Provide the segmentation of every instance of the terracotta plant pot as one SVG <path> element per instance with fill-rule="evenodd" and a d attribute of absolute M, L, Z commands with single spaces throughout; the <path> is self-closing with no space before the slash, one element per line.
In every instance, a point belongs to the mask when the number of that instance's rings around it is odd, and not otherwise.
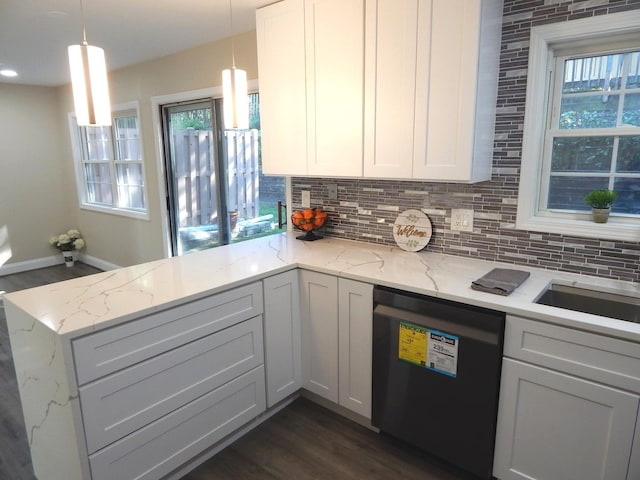
<path fill-rule="evenodd" d="M 609 216 L 610 212 L 610 208 L 601 209 L 597 208 L 593 208 L 592 211 L 593 221 L 596 223 L 607 223 Z"/>

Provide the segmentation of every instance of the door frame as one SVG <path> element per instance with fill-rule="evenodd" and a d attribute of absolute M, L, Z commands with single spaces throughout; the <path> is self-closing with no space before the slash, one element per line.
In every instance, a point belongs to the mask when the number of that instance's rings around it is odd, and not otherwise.
<path fill-rule="evenodd" d="M 168 194 L 165 181 L 165 146 L 163 136 L 161 106 L 165 104 L 194 101 L 200 99 L 222 97 L 222 86 L 208 88 L 151 97 L 152 118 L 156 156 L 155 161 L 157 172 L 159 207 L 160 213 L 164 258 L 172 258 L 171 235 L 169 221 L 169 207 L 167 201 Z M 285 181 L 285 199 L 286 205 L 292 205 L 291 186 L 291 177 L 286 176 Z M 259 93 L 259 83 L 256 79 L 248 81 L 248 93 Z M 291 230 L 290 222 L 287 222 L 287 231 Z"/>

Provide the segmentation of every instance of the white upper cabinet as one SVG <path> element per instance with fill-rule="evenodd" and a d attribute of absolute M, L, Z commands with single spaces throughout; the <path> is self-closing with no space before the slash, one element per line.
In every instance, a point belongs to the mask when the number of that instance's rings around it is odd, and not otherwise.
<path fill-rule="evenodd" d="M 364 176 L 386 178 L 411 178 L 415 130 L 414 125 L 415 105 L 418 26 L 418 11 L 425 11 L 424 6 L 430 3 L 422 0 L 379 0 L 368 2 L 366 12 L 366 42 L 365 119 Z"/>
<path fill-rule="evenodd" d="M 259 9 L 256 14 L 259 79 L 260 83 L 260 99 L 262 142 L 263 173 L 281 175 L 307 175 L 306 104 L 304 19 L 304 5 L 302 0 L 287 0 Z"/>
<path fill-rule="evenodd" d="M 363 138 L 363 115 L 362 111 L 364 50 L 364 0 L 286 0 L 257 10 L 256 19 L 260 89 L 263 172 L 267 174 L 329 176 L 362 176 Z"/>
<path fill-rule="evenodd" d="M 316 176 L 362 176 L 363 138 L 363 115 L 362 111 L 364 54 L 364 0 L 305 0 L 306 79 L 307 83 L 307 152 L 308 174 Z"/>
<path fill-rule="evenodd" d="M 476 182 L 489 180 L 491 176 L 500 48 L 502 12 L 502 0 L 432 0 L 423 4 L 430 4 L 430 12 L 420 11 L 418 16 L 420 24 L 419 28 L 416 100 L 416 129 L 413 177 L 437 181 Z"/>
<path fill-rule="evenodd" d="M 257 11 L 257 30 L 263 137 L 263 168 L 266 173 L 319 176 L 417 179 L 437 181 L 476 182 L 490 179 L 492 160 L 503 0 L 284 0 Z M 302 153 L 301 143 L 306 143 L 306 153 Z"/>

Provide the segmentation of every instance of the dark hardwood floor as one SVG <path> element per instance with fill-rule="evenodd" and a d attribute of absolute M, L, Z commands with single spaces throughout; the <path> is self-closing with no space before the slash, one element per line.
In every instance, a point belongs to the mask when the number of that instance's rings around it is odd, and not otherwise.
<path fill-rule="evenodd" d="M 385 435 L 380 435 L 324 408 L 304 398 L 299 398 L 283 410 L 181 479 L 186 480 L 394 480 L 471 480 L 476 478 L 464 473 Z"/>
<path fill-rule="evenodd" d="M 398 480 L 469 480 L 473 478 L 393 439 L 376 433 L 305 399 L 301 398 L 187 475 L 182 480 Z M 34 480 L 7 331 L 4 309 L 0 308 L 0 465 L 0 480 Z M 0 290 L 9 292 L 94 273 L 99 271 L 80 262 L 73 267 L 58 266 L 0 277 Z"/>

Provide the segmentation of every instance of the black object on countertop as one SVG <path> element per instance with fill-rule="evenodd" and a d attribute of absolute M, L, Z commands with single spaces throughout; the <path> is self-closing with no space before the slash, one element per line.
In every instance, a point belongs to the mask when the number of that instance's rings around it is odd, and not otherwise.
<path fill-rule="evenodd" d="M 530 272 L 520 270 L 495 268 L 482 277 L 472 282 L 471 288 L 475 290 L 506 296 L 510 294 L 530 276 Z"/>
<path fill-rule="evenodd" d="M 314 232 L 312 231 L 307 231 L 306 234 L 302 235 L 296 237 L 296 239 L 306 241 L 313 241 L 318 240 L 323 238 L 322 236 L 314 234 Z"/>

